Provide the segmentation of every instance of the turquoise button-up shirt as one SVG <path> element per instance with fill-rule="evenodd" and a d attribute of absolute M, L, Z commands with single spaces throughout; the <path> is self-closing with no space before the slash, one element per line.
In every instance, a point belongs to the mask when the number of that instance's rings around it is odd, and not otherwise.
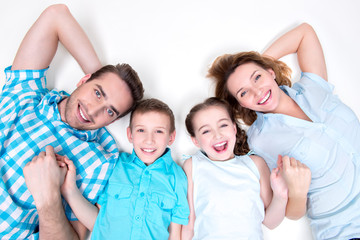
<path fill-rule="evenodd" d="M 189 209 L 187 199 L 187 178 L 181 167 L 172 160 L 169 147 L 164 154 L 152 164 L 147 166 L 137 157 L 135 151 L 131 154 L 127 153 L 121 153 L 117 164 L 114 169 L 104 193 L 100 197 L 98 202 L 101 207 L 92 234 L 91 239 L 142 239 L 168 239 L 168 228 L 171 222 L 186 225 L 188 222 Z"/>

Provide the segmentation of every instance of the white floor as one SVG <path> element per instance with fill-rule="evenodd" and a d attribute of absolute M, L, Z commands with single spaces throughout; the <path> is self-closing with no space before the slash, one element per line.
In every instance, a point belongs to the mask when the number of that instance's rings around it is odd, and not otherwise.
<path fill-rule="evenodd" d="M 11 64 L 20 43 L 27 30 L 46 6 L 56 2 L 66 3 L 85 30 L 94 44 L 99 56 L 104 64 L 126 62 L 132 65 L 138 72 L 144 84 L 147 97 L 156 97 L 168 103 L 176 115 L 177 138 L 172 148 L 174 158 L 181 164 L 183 154 L 191 154 L 196 150 L 185 131 L 184 122 L 185 117 L 191 107 L 205 98 L 213 95 L 213 84 L 206 77 L 207 68 L 217 55 L 250 50 L 263 51 L 269 43 L 281 34 L 302 22 L 309 22 L 317 32 L 324 49 L 328 68 L 329 82 L 333 83 L 340 98 L 352 108 L 360 117 L 360 106 L 357 98 L 360 87 L 359 67 L 360 45 L 360 16 L 358 12 L 360 4 L 357 0 L 320 0 L 316 1 L 308 0 L 299 1 L 277 0 L 226 0 L 222 1 L 212 0 L 184 0 L 180 1 L 146 0 L 131 1 L 119 0 L 96 1 L 92 0 L 63 1 L 41 0 L 0 1 L 0 2 L 0 68 L 3 69 Z M 61 47 L 50 68 L 48 75 L 48 84 L 50 88 L 56 87 L 70 92 L 75 88 L 75 84 L 82 76 L 81 70 L 71 57 Z M 277 229 L 271 231 L 264 228 L 265 239 L 312 239 L 307 220 L 304 218 L 298 221 L 285 220 Z M 125 129 L 128 123 L 128 116 L 108 127 L 118 141 L 120 149 L 131 152 L 131 145 L 127 142 Z M 294 56 L 289 56 L 282 59 L 293 68 L 293 75 L 296 82 L 300 73 Z M 0 86 L 4 85 L 4 75 L 1 70 Z"/>

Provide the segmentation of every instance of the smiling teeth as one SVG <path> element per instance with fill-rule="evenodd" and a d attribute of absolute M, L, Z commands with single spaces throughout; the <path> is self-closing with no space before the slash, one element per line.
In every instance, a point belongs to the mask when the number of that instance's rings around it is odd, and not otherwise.
<path fill-rule="evenodd" d="M 221 142 L 223 143 L 215 144 L 214 147 L 220 147 L 226 144 L 226 142 Z"/>
<path fill-rule="evenodd" d="M 141 149 L 145 152 L 146 152 L 150 153 L 155 151 L 155 149 Z"/>
<path fill-rule="evenodd" d="M 263 104 L 264 103 L 269 99 L 271 92 L 270 90 L 261 102 L 259 102 L 259 104 Z"/>
<path fill-rule="evenodd" d="M 82 111 L 80 107 L 79 110 L 81 116 L 84 120 L 89 121 L 85 116 Z"/>

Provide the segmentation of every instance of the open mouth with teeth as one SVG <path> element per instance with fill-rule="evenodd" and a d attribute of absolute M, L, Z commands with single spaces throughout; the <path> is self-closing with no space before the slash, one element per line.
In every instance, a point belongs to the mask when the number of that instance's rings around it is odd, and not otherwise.
<path fill-rule="evenodd" d="M 261 99 L 262 100 L 258 102 L 258 105 L 261 105 L 266 104 L 269 99 L 270 99 L 271 95 L 271 90 L 269 90 L 265 96 Z"/>
<path fill-rule="evenodd" d="M 227 141 L 223 141 L 223 142 L 218 143 L 214 145 L 213 144 L 213 148 L 216 152 L 220 153 L 227 150 L 228 144 L 228 142 Z"/>
<path fill-rule="evenodd" d="M 85 115 L 80 106 L 79 104 L 78 109 L 80 118 L 82 121 L 87 123 L 91 121 L 85 116 Z"/>
<path fill-rule="evenodd" d="M 157 150 L 154 148 L 141 148 L 141 149 L 144 153 L 151 154 L 155 152 Z"/>

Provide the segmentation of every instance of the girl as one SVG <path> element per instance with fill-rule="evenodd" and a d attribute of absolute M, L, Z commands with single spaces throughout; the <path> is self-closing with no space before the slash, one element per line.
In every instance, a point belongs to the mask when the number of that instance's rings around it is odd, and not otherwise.
<path fill-rule="evenodd" d="M 247 125 L 251 125 L 248 131 L 248 141 L 251 149 L 264 158 L 271 170 L 276 166 L 277 154 L 288 155 L 297 159 L 309 166 L 312 174 L 311 186 L 307 195 L 309 200 L 307 212 L 315 239 L 347 239 L 360 237 L 360 124 L 355 114 L 332 93 L 333 86 L 327 82 L 327 71 L 322 48 L 315 32 L 311 26 L 305 23 L 285 34 L 277 40 L 261 55 L 255 52 L 246 52 L 230 55 L 224 55 L 217 58 L 209 71 L 209 76 L 216 80 L 216 96 L 229 102 L 236 113 Z M 300 80 L 291 87 L 290 76 L 291 69 L 277 59 L 292 53 L 297 53 L 298 60 L 302 75 Z M 293 218 L 299 218 L 306 212 L 296 211 L 289 198 L 286 216 Z M 297 194 L 297 203 L 301 202 L 301 197 Z M 289 185 L 289 196 L 294 189 Z M 306 201 L 302 201 L 304 210 Z M 302 199 L 307 199 L 305 194 Z"/>
<path fill-rule="evenodd" d="M 265 162 L 261 157 L 253 155 L 245 155 L 249 150 L 246 141 L 246 135 L 244 131 L 239 129 L 229 106 L 223 101 L 216 98 L 209 98 L 203 103 L 197 105 L 192 108 L 186 119 L 186 126 L 193 142 L 201 150 L 184 162 L 184 170 L 188 178 L 188 200 L 190 209 L 189 224 L 183 227 L 182 234 L 182 239 L 201 239 L 205 238 L 212 239 L 262 239 L 261 223 L 263 222 L 268 228 L 273 228 L 280 224 L 285 214 L 285 209 L 287 201 L 287 190 L 285 182 L 280 174 L 281 168 L 274 169 L 271 174 Z M 270 185 L 270 177 L 274 194 L 272 192 Z M 285 157 L 284 162 L 289 159 Z"/>

